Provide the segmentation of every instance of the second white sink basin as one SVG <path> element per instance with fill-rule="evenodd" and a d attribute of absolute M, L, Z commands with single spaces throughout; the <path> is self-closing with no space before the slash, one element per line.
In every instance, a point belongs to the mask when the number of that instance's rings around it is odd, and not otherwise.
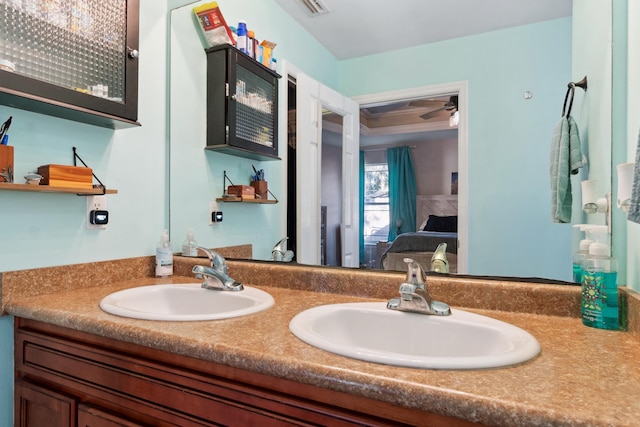
<path fill-rule="evenodd" d="M 245 286 L 243 291 L 221 291 L 201 288 L 201 284 L 168 284 L 143 286 L 115 292 L 103 298 L 100 304 L 100 308 L 108 313 L 125 317 L 152 320 L 177 321 L 189 321 L 212 320 L 243 316 L 264 310 L 274 305 L 274 301 L 271 295 L 261 290 Z"/>
<path fill-rule="evenodd" d="M 302 341 L 327 351 L 360 360 L 398 366 L 437 369 L 475 369 L 494 368 L 518 364 L 534 358 L 540 351 L 540 345 L 531 334 L 513 325 L 488 317 L 455 309 L 450 316 L 436 316 L 388 310 L 384 302 L 323 305 L 306 310 L 293 317 L 289 329 Z"/>

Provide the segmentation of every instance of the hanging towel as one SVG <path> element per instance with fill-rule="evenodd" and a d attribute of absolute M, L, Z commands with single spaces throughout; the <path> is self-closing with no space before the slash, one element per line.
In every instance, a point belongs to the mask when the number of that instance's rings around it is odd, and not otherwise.
<path fill-rule="evenodd" d="M 639 136 L 637 145 L 633 179 L 632 192 L 627 219 L 636 223 L 640 223 L 640 136 Z"/>
<path fill-rule="evenodd" d="M 551 157 L 550 170 L 552 201 L 552 219 L 554 223 L 571 223 L 572 197 L 572 193 L 570 176 L 578 173 L 579 168 L 585 166 L 586 162 L 583 156 L 580 138 L 577 124 L 571 115 L 562 118 L 554 130 L 551 147 Z"/>

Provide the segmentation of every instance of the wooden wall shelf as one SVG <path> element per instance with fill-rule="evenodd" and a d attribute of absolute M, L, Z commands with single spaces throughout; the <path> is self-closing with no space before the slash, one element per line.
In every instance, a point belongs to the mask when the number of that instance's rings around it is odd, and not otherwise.
<path fill-rule="evenodd" d="M 240 202 L 244 203 L 263 204 L 275 204 L 279 202 L 277 200 L 269 199 L 263 200 L 265 199 L 244 199 L 244 200 L 238 197 L 220 197 L 222 198 L 217 198 L 216 201 L 221 202 L 240 203 Z"/>
<path fill-rule="evenodd" d="M 75 194 L 83 196 L 86 195 L 102 195 L 104 190 L 97 188 L 90 189 L 86 188 L 81 188 L 59 187 L 44 185 L 38 185 L 24 184 L 0 182 L 0 190 L 30 192 L 39 192 L 62 193 Z M 117 194 L 117 190 L 107 189 L 105 194 Z"/>

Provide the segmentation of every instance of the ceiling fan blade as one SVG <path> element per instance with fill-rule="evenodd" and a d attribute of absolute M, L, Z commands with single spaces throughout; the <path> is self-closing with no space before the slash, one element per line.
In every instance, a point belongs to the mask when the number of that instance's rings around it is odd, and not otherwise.
<path fill-rule="evenodd" d="M 447 108 L 446 107 L 442 107 L 442 108 L 437 109 L 424 114 L 419 117 L 423 119 L 428 120 L 444 114 L 441 112 L 446 112 Z"/>

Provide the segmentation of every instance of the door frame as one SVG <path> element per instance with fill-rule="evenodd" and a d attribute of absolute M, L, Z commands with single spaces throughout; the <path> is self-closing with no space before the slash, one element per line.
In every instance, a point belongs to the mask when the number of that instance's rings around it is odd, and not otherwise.
<path fill-rule="evenodd" d="M 469 184 L 468 133 L 468 113 L 469 109 L 468 96 L 468 81 L 457 81 L 448 83 L 371 94 L 351 97 L 362 107 L 373 104 L 408 101 L 430 97 L 429 98 L 458 94 L 458 110 L 459 114 L 458 135 L 458 237 L 457 262 L 457 271 L 461 274 L 468 274 L 469 226 L 469 196 L 468 192 Z"/>
<path fill-rule="evenodd" d="M 295 82 L 298 100 L 304 95 L 309 100 L 308 104 L 300 105 L 297 100 L 296 124 L 297 166 L 296 217 L 296 257 L 298 262 L 313 265 L 320 265 L 320 179 L 322 148 L 321 134 L 322 108 L 327 108 L 343 117 L 342 148 L 342 213 L 340 233 L 341 237 L 341 265 L 345 267 L 359 267 L 359 173 L 359 107 L 358 103 L 308 76 L 297 67 L 287 61 L 283 61 L 283 75 Z M 300 146 L 308 140 L 313 147 L 306 156 L 302 156 Z M 288 121 L 288 111 L 283 111 L 282 118 Z M 307 127 L 300 126 L 304 122 L 309 122 Z M 288 102 L 283 102 L 284 108 L 288 108 Z M 286 163 L 285 168 L 283 176 L 287 176 Z M 297 82 L 304 82 L 303 88 Z M 288 99 L 288 87 L 286 97 L 281 99 Z M 302 246 L 303 240 L 306 246 Z"/>

